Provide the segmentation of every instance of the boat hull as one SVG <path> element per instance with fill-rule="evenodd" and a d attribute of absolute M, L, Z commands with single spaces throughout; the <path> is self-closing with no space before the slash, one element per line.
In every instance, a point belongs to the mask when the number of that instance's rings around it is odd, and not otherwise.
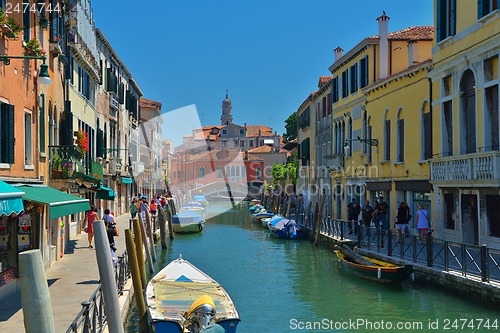
<path fill-rule="evenodd" d="M 184 210 L 173 216 L 172 221 L 172 225 L 174 233 L 194 233 L 202 231 L 205 220 L 203 212 L 199 211 Z"/>
<path fill-rule="evenodd" d="M 352 262 L 348 260 L 341 251 L 337 250 L 335 251 L 345 271 L 356 276 L 366 279 L 383 283 L 400 283 L 409 277 L 412 272 L 413 274 L 413 269 L 412 265 L 397 266 L 389 263 L 365 257 L 365 259 L 376 264 L 373 266 L 363 265 Z"/>
<path fill-rule="evenodd" d="M 149 321 L 155 333 L 191 333 L 188 329 L 185 314 L 190 312 L 197 307 L 201 299 L 208 297 L 212 300 L 216 310 L 216 316 L 212 320 L 223 327 L 227 333 L 235 333 L 240 319 L 234 304 L 229 295 L 217 282 L 186 260 L 180 258 L 173 261 L 157 273 L 148 284 L 146 291 L 146 298 Z"/>

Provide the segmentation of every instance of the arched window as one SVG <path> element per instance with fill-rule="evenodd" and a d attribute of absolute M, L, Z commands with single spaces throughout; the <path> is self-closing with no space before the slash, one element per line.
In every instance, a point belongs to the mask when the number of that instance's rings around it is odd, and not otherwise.
<path fill-rule="evenodd" d="M 235 169 L 235 175 L 236 177 L 240 177 L 240 167 L 236 166 Z"/>
<path fill-rule="evenodd" d="M 460 124 L 462 125 L 461 136 L 460 140 L 462 153 L 476 153 L 476 111 L 475 80 L 473 72 L 469 69 L 464 72 L 464 73 L 460 82 L 460 96 L 461 118 Z"/>
<path fill-rule="evenodd" d="M 199 172 L 199 178 L 205 178 L 205 171 L 204 167 L 200 167 Z"/>
<path fill-rule="evenodd" d="M 245 166 L 241 166 L 241 175 L 244 179 L 246 176 L 246 170 Z"/>
<path fill-rule="evenodd" d="M 217 178 L 219 178 L 219 179 L 223 178 L 223 172 L 221 167 L 218 167 L 217 170 Z"/>
<path fill-rule="evenodd" d="M 432 158 L 432 114 L 430 111 L 430 104 L 427 102 L 425 102 L 422 107 L 421 112 L 422 116 L 421 123 L 421 160 L 427 160 Z"/>
<path fill-rule="evenodd" d="M 403 111 L 401 108 L 398 113 L 397 120 L 397 134 L 396 132 L 397 140 L 397 162 L 404 162 L 404 145 L 405 143 L 404 138 L 405 134 L 404 125 Z"/>
<path fill-rule="evenodd" d="M 259 167 L 261 166 L 257 167 L 256 172 L 256 178 L 257 180 L 261 180 L 262 176 L 262 169 Z"/>

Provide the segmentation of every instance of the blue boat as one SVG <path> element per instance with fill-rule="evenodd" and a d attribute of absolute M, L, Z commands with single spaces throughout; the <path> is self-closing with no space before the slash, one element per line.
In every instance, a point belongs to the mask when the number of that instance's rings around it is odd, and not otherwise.
<path fill-rule="evenodd" d="M 261 222 L 261 219 L 265 218 L 269 218 L 274 216 L 275 214 L 271 212 L 268 212 L 264 209 L 263 209 L 257 213 L 253 214 L 254 221 Z"/>
<path fill-rule="evenodd" d="M 272 235 L 278 238 L 284 238 L 291 239 L 300 238 L 302 235 L 302 231 L 295 221 L 289 219 L 283 218 L 268 222 L 268 227 Z"/>
<path fill-rule="evenodd" d="M 200 194 L 193 197 L 193 201 L 196 202 L 200 203 L 203 207 L 207 207 L 209 203 L 203 195 Z"/>

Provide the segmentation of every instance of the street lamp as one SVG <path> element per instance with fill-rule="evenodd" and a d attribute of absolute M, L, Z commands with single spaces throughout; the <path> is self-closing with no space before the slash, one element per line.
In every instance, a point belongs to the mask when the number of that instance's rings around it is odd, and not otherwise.
<path fill-rule="evenodd" d="M 349 142 L 358 141 L 364 143 L 366 143 L 371 146 L 378 147 L 379 142 L 378 139 L 363 139 L 359 136 L 355 139 L 346 139 L 344 148 L 345 150 L 349 150 L 350 148 L 348 144 Z"/>
<path fill-rule="evenodd" d="M 11 56 L 3 55 L 1 56 L 0 57 L 0 61 L 4 63 L 6 66 L 10 64 L 10 60 L 13 59 L 24 59 L 41 60 L 44 62 L 40 66 L 38 81 L 39 84 L 50 85 L 52 84 L 52 79 L 51 81 L 50 75 L 48 71 L 48 65 L 45 64 L 46 59 L 47 59 L 45 55 L 41 56 Z"/>

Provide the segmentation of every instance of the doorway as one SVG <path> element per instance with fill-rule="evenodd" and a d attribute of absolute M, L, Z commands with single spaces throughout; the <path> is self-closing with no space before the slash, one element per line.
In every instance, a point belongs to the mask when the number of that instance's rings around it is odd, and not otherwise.
<path fill-rule="evenodd" d="M 462 233 L 462 241 L 467 244 L 479 245 L 478 234 L 478 218 L 477 199 L 477 195 L 463 194 L 461 196 L 461 211 Z"/>

